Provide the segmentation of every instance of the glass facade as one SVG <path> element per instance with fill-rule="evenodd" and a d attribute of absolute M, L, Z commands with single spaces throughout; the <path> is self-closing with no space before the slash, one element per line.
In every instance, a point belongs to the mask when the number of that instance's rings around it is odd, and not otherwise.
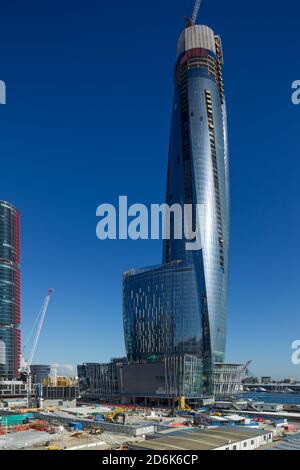
<path fill-rule="evenodd" d="M 229 182 L 227 136 L 226 110 L 222 78 L 222 68 L 223 58 L 220 38 L 214 35 L 213 31 L 206 26 L 192 25 L 182 33 L 178 44 L 173 111 L 171 130 L 167 187 L 167 202 L 170 206 L 175 203 L 182 204 L 202 204 L 204 208 L 204 218 L 200 227 L 201 235 L 201 249 L 197 251 L 186 251 L 186 240 L 167 240 L 164 245 L 164 263 L 179 259 L 186 263 L 193 265 L 197 278 L 197 311 L 202 320 L 202 334 L 203 354 L 207 367 L 211 367 L 213 362 L 224 362 L 226 333 L 227 293 L 229 233 Z"/>
<path fill-rule="evenodd" d="M 197 288 L 195 271 L 193 265 L 187 265 L 179 261 L 160 266 L 156 268 L 133 271 L 124 274 L 124 281 L 123 304 L 125 341 L 128 360 L 134 362 L 139 361 L 156 360 L 168 355 L 193 354 L 201 354 L 202 348 L 202 332 L 200 318 L 197 309 Z"/>
<path fill-rule="evenodd" d="M 177 397 L 182 396 L 191 398 L 200 396 L 202 392 L 202 384 L 203 366 L 201 358 L 197 355 L 189 355 L 176 356 L 165 356 L 164 360 L 165 370 L 165 392 L 167 396 L 173 396 Z"/>
<path fill-rule="evenodd" d="M 85 363 L 77 366 L 78 374 L 79 388 L 81 396 L 87 399 L 93 400 L 109 398 L 114 399 L 120 398 L 121 394 L 120 386 L 118 378 L 118 367 L 127 361 L 124 357 L 123 359 L 114 359 L 109 363 Z"/>
<path fill-rule="evenodd" d="M 193 220 L 189 228 L 195 231 L 197 205 L 201 204 L 205 215 L 200 221 L 201 247 L 193 251 L 186 250 L 186 238 L 176 239 L 171 230 L 171 238 L 163 242 L 163 264 L 158 267 L 132 271 L 124 274 L 123 305 L 123 314 L 126 348 L 129 361 L 161 360 L 163 356 L 195 355 L 202 363 L 202 380 L 208 393 L 211 389 L 214 363 L 224 363 L 226 337 L 229 229 L 229 176 L 226 107 L 223 87 L 222 72 L 223 57 L 220 38 L 208 27 L 189 23 L 179 38 L 175 71 L 175 87 L 170 140 L 166 201 L 169 206 L 176 204 L 183 206 L 187 204 L 193 206 Z M 187 382 L 196 373 L 186 370 L 181 376 Z"/>
<path fill-rule="evenodd" d="M 32 379 L 32 383 L 35 384 L 43 384 L 45 380 L 46 378 L 47 380 L 50 375 L 51 371 L 51 365 L 45 365 L 35 364 L 30 366 Z"/>
<path fill-rule="evenodd" d="M 20 216 L 18 210 L 10 204 L 0 200 L 0 379 L 11 380 L 17 377 L 20 366 L 20 332 L 19 328 L 20 322 Z"/>

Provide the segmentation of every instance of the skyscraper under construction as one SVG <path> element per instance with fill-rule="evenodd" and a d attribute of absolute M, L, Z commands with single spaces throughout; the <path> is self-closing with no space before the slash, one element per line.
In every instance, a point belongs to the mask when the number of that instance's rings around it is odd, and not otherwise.
<path fill-rule="evenodd" d="M 157 267 L 131 271 L 124 275 L 123 307 L 125 338 L 128 357 L 131 362 L 156 361 L 175 361 L 177 369 L 190 370 L 194 378 L 188 381 L 192 386 L 191 390 L 199 391 L 199 385 L 203 378 L 209 379 L 214 364 L 224 362 L 226 334 L 229 230 L 229 176 L 226 109 L 222 75 L 223 57 L 221 39 L 209 27 L 195 24 L 193 20 L 189 20 L 178 41 L 175 71 L 175 87 L 170 140 L 166 203 L 170 205 L 191 205 L 195 209 L 200 203 L 204 209 L 204 217 L 200 222 L 201 248 L 187 251 L 185 238 L 177 239 L 171 234 L 170 240 L 165 240 L 163 250 L 163 264 Z M 200 378 L 196 384 L 194 377 Z M 194 223 L 196 215 L 194 210 Z"/>
<path fill-rule="evenodd" d="M 171 405 L 179 397 L 188 399 L 191 404 L 199 404 L 205 395 L 230 396 L 239 393 L 243 368 L 238 364 L 228 364 L 224 363 L 226 338 L 229 235 L 229 169 L 226 108 L 222 76 L 223 56 L 221 39 L 209 27 L 195 24 L 201 1 L 196 0 L 193 17 L 188 20 L 178 42 L 174 78 L 175 85 L 171 124 L 167 181 L 166 201 L 170 215 L 170 238 L 163 241 L 163 261 L 161 265 L 142 269 L 135 269 L 125 273 L 123 281 L 123 321 L 127 360 L 115 360 L 110 364 L 85 364 L 79 367 L 79 376 L 82 381 L 82 391 L 94 398 L 100 388 L 99 398 L 118 397 L 126 402 Z M 197 224 L 200 232 L 201 243 L 191 248 L 185 229 L 183 238 L 175 234 L 175 215 L 171 209 L 176 206 L 183 213 L 186 206 L 192 208 L 193 216 L 188 220 L 180 221 L 184 230 L 188 224 L 188 232 L 195 232 Z M 202 208 L 201 216 L 198 220 L 198 206 Z M 113 383 L 114 395 L 110 394 Z"/>
<path fill-rule="evenodd" d="M 11 380 L 17 378 L 20 365 L 20 332 L 19 328 L 20 322 L 20 215 L 18 210 L 11 204 L 4 201 L 0 201 L 0 380 Z"/>

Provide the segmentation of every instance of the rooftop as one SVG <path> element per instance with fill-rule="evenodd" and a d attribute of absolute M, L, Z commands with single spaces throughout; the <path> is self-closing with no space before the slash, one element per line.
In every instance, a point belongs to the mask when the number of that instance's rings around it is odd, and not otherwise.
<path fill-rule="evenodd" d="M 300 434 L 295 434 L 297 435 L 287 437 L 282 441 L 268 450 L 285 450 L 283 451 L 289 450 L 287 451 L 294 450 L 300 450 Z"/>
<path fill-rule="evenodd" d="M 161 437 L 148 440 L 141 443 L 134 444 L 134 449 L 139 450 L 213 450 L 227 445 L 232 444 L 259 436 L 264 435 L 269 433 L 269 431 L 236 429 L 229 427 L 222 427 L 222 428 L 202 430 L 198 429 L 194 429 L 175 431 L 165 434 Z"/>

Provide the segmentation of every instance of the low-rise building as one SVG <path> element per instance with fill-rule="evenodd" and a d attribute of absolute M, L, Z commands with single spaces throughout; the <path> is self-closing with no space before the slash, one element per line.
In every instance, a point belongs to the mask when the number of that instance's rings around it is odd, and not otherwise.
<path fill-rule="evenodd" d="M 80 394 L 83 401 L 99 401 L 120 402 L 129 404 L 149 406 L 173 406 L 175 401 L 183 395 L 191 405 L 202 406 L 204 396 L 219 397 L 229 397 L 240 394 L 241 388 L 242 365 L 233 364 L 217 363 L 212 365 L 210 385 L 210 390 L 205 390 L 202 385 L 204 381 L 202 363 L 201 359 L 193 355 L 178 355 L 176 356 L 167 356 L 160 358 L 153 356 L 146 361 L 134 362 L 128 362 L 126 358 L 114 359 L 109 363 L 105 364 L 89 363 L 78 365 L 78 375 Z"/>
<path fill-rule="evenodd" d="M 146 438 L 145 442 L 132 444 L 128 445 L 130 450 L 136 450 L 159 451 L 164 450 L 169 451 L 180 450 L 184 451 L 220 450 L 254 450 L 273 441 L 273 434 L 271 431 L 236 428 L 223 426 L 213 429 L 208 429 L 204 430 L 194 429 L 182 430 L 170 432 L 151 438 Z"/>
<path fill-rule="evenodd" d="M 261 383 L 266 385 L 267 384 L 273 383 L 272 382 L 272 377 L 268 376 L 264 376 L 262 377 L 261 378 Z"/>
<path fill-rule="evenodd" d="M 25 397 L 26 395 L 26 385 L 24 382 L 15 380 L 16 381 L 0 381 L 0 399 L 8 398 L 12 398 Z"/>
<path fill-rule="evenodd" d="M 284 407 L 284 405 L 283 404 L 275 403 L 256 403 L 255 406 L 259 411 L 270 412 L 279 412 L 283 411 Z"/>

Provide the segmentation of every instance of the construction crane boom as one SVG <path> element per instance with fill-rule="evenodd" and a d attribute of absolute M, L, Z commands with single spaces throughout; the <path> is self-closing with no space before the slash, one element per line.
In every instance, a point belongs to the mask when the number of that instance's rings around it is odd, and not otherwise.
<path fill-rule="evenodd" d="M 30 367 L 32 363 L 35 353 L 37 345 L 40 335 L 44 322 L 48 306 L 51 296 L 53 292 L 53 289 L 49 289 L 43 303 L 39 316 L 40 319 L 38 325 L 31 352 L 28 362 L 28 366 Z"/>
<path fill-rule="evenodd" d="M 195 3 L 193 12 L 192 19 L 193 24 L 195 24 L 201 7 L 202 0 L 196 0 Z"/>
<path fill-rule="evenodd" d="M 244 365 L 242 370 L 245 371 L 247 370 L 249 366 L 252 362 L 252 360 L 250 360 Z"/>
<path fill-rule="evenodd" d="M 54 289 L 49 289 L 43 303 L 42 307 L 36 320 L 34 325 L 38 324 L 31 351 L 28 360 L 23 359 L 23 364 L 20 369 L 21 376 L 25 377 L 26 383 L 27 401 L 27 405 L 28 409 L 31 405 L 32 399 L 31 393 L 32 387 L 31 366 L 35 353 L 38 342 L 45 318 L 50 299 Z"/>

